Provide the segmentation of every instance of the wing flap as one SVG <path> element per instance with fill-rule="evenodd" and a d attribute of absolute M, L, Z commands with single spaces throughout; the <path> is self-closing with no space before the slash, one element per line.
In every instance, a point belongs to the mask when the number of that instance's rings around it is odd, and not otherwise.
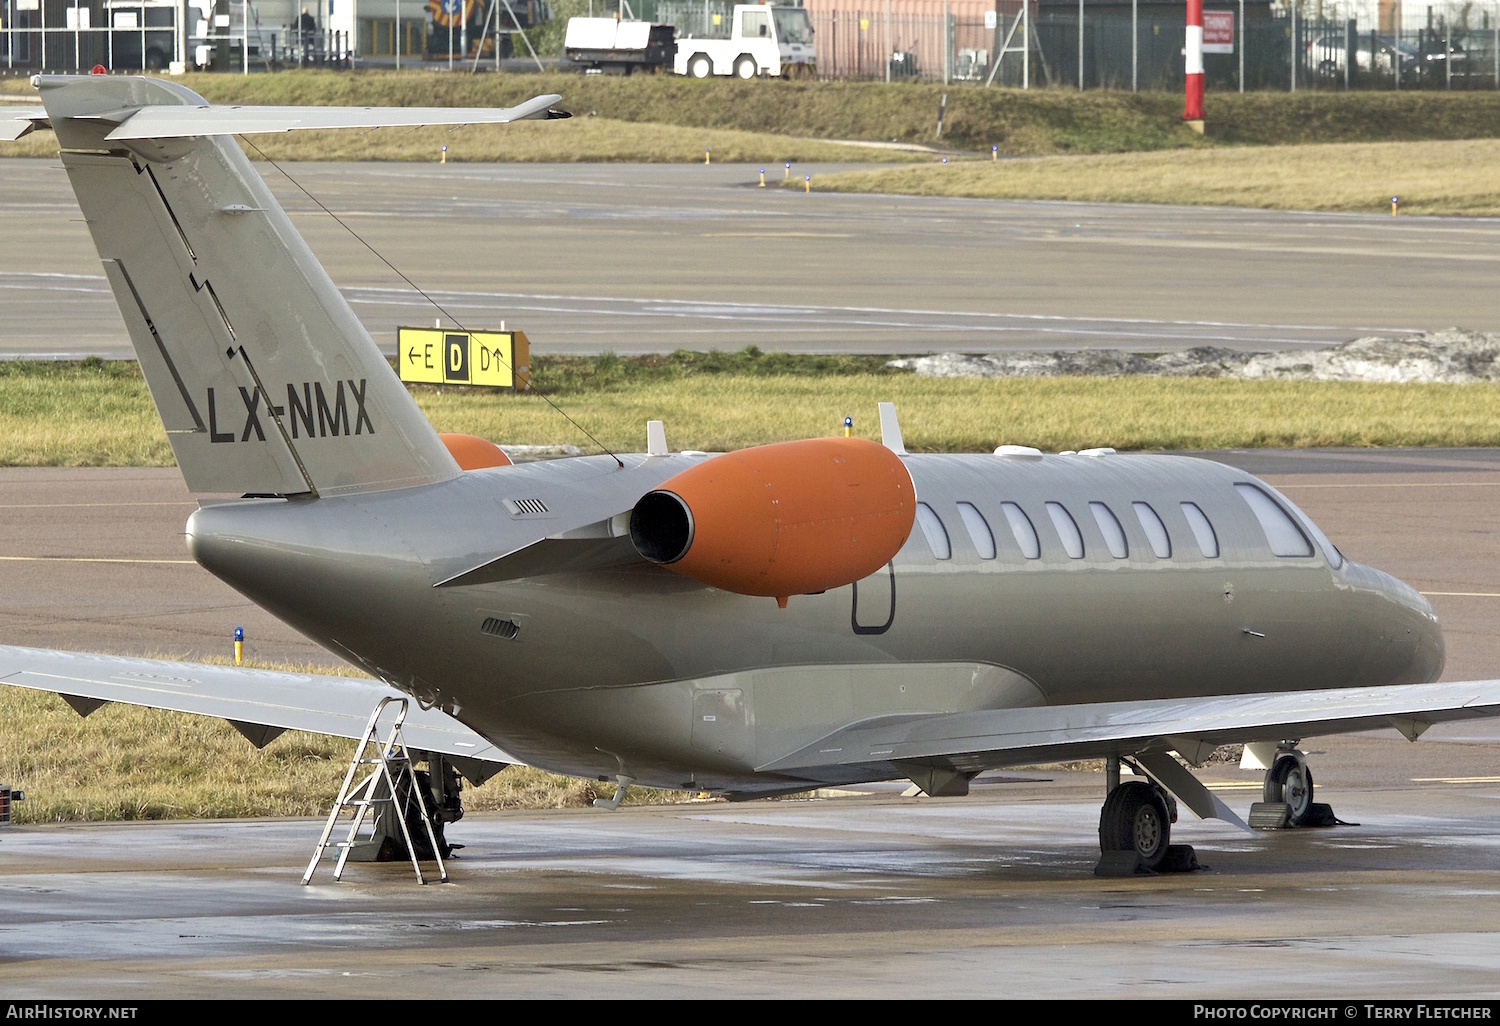
<path fill-rule="evenodd" d="M 299 130 L 320 129 L 440 126 L 510 123 L 516 121 L 569 116 L 550 107 L 562 98 L 557 94 L 540 95 L 511 108 L 460 108 L 456 107 L 402 108 L 379 107 L 211 106 L 163 105 L 144 107 L 128 115 L 106 138 L 117 141 L 260 133 L 278 133 Z"/>
<path fill-rule="evenodd" d="M 757 769 L 766 772 L 809 773 L 836 766 L 877 765 L 896 761 L 944 759 L 965 769 L 983 769 L 1035 761 L 1174 749 L 1184 738 L 1210 744 L 1298 738 L 1389 728 L 1393 719 L 1415 719 L 1430 723 L 1500 715 L 1500 680 L 1489 680 L 1167 700 L 1053 706 L 893 718 L 848 727 Z"/>
<path fill-rule="evenodd" d="M 260 747 L 288 728 L 353 739 L 362 737 L 371 712 L 380 698 L 407 696 L 379 682 L 332 676 L 278 672 L 180 662 L 0 646 L 0 683 L 59 694 L 75 707 L 115 702 L 223 718 Z M 402 733 L 411 748 L 486 762 L 513 763 L 518 761 L 439 709 L 422 709 L 412 701 Z"/>

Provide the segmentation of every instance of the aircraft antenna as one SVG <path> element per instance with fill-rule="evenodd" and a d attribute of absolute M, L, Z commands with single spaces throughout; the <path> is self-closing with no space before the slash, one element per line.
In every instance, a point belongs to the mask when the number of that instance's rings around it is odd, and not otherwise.
<path fill-rule="evenodd" d="M 409 286 L 463 331 L 469 331 L 462 321 L 444 307 L 391 262 L 372 245 L 296 180 L 289 173 L 244 135 L 238 135 L 240 139 L 280 173 L 319 208 L 341 226 Z M 564 410 L 546 394 L 534 388 L 529 374 L 525 390 L 538 396 L 619 465 L 623 469 L 623 461 L 597 438 Z M 514 375 L 514 369 L 507 365 Z"/>

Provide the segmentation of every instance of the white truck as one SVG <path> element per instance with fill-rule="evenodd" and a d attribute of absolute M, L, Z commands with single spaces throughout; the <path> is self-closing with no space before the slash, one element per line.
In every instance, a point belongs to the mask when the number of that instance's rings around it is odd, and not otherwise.
<path fill-rule="evenodd" d="M 802 7 L 738 4 L 733 9 L 727 38 L 678 37 L 674 69 L 675 73 L 701 79 L 714 75 L 731 75 L 745 80 L 762 75 L 784 77 L 810 76 L 816 71 L 812 27 L 806 10 Z"/>

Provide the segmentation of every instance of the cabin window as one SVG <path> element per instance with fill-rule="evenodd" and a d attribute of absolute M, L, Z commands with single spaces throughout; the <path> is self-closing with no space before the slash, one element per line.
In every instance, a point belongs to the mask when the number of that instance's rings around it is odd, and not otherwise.
<path fill-rule="evenodd" d="M 1090 508 L 1099 529 L 1106 542 L 1112 556 L 1117 559 L 1128 558 L 1128 542 L 1122 527 L 1110 508 L 1103 502 L 1090 502 Z"/>
<path fill-rule="evenodd" d="M 1075 521 L 1065 507 L 1056 502 L 1046 502 L 1045 506 L 1066 552 L 1070 558 L 1077 559 L 1083 558 L 1084 554 L 1083 540 Z"/>
<path fill-rule="evenodd" d="M 993 535 L 986 520 L 975 506 L 967 502 L 958 502 L 957 508 L 973 544 L 981 559 L 992 560 L 996 558 L 996 546 Z"/>
<path fill-rule="evenodd" d="M 746 38 L 759 38 L 770 37 L 770 21 L 769 14 L 764 11 L 744 11 L 742 15 L 742 36 Z"/>
<path fill-rule="evenodd" d="M 1180 506 L 1194 536 L 1200 550 L 1205 558 L 1217 558 L 1219 554 L 1219 547 L 1215 532 L 1207 517 L 1197 505 L 1191 502 L 1181 502 Z"/>
<path fill-rule="evenodd" d="M 937 514 L 926 503 L 918 502 L 916 512 L 916 518 L 931 550 L 937 559 L 944 560 L 951 558 L 951 547 L 949 538 L 945 528 Z"/>
<path fill-rule="evenodd" d="M 1311 544 L 1292 518 L 1265 492 L 1256 486 L 1246 483 L 1237 483 L 1233 486 L 1251 508 L 1262 528 L 1272 553 L 1279 557 L 1308 557 L 1314 554 Z"/>
<path fill-rule="evenodd" d="M 1026 559 L 1037 559 L 1040 555 L 1039 539 L 1031 522 L 1025 513 L 1017 504 L 1010 502 L 1002 502 L 1002 508 L 1016 541 Z"/>
<path fill-rule="evenodd" d="M 1172 549 L 1169 536 L 1164 524 L 1153 508 L 1145 502 L 1133 502 L 1132 507 L 1156 557 L 1162 559 L 1170 558 Z"/>
<path fill-rule="evenodd" d="M 1340 569 L 1345 559 L 1337 548 L 1308 516 L 1282 494 L 1275 492 L 1277 500 L 1288 509 L 1321 549 L 1333 569 Z"/>

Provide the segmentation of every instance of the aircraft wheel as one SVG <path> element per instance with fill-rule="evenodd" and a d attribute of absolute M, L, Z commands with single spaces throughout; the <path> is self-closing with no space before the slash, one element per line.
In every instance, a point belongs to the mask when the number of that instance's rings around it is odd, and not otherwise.
<path fill-rule="evenodd" d="M 1099 832 L 1101 851 L 1134 851 L 1145 868 L 1156 870 L 1166 857 L 1170 843 L 1170 818 L 1166 803 L 1161 794 L 1153 785 L 1138 780 L 1118 785 L 1107 797 L 1101 812 Z"/>
<path fill-rule="evenodd" d="M 736 60 L 734 67 L 734 73 L 737 78 L 747 80 L 755 78 L 758 73 L 758 66 L 753 56 L 743 55 Z"/>
<path fill-rule="evenodd" d="M 698 79 L 706 79 L 712 75 L 712 62 L 706 54 L 697 54 L 689 62 L 687 70 L 690 77 Z"/>
<path fill-rule="evenodd" d="M 1285 802 L 1288 807 L 1288 825 L 1293 827 L 1304 825 L 1313 806 L 1314 788 L 1312 774 L 1303 762 L 1291 756 L 1282 756 L 1276 760 L 1266 774 L 1263 795 L 1264 801 L 1271 803 Z"/>

